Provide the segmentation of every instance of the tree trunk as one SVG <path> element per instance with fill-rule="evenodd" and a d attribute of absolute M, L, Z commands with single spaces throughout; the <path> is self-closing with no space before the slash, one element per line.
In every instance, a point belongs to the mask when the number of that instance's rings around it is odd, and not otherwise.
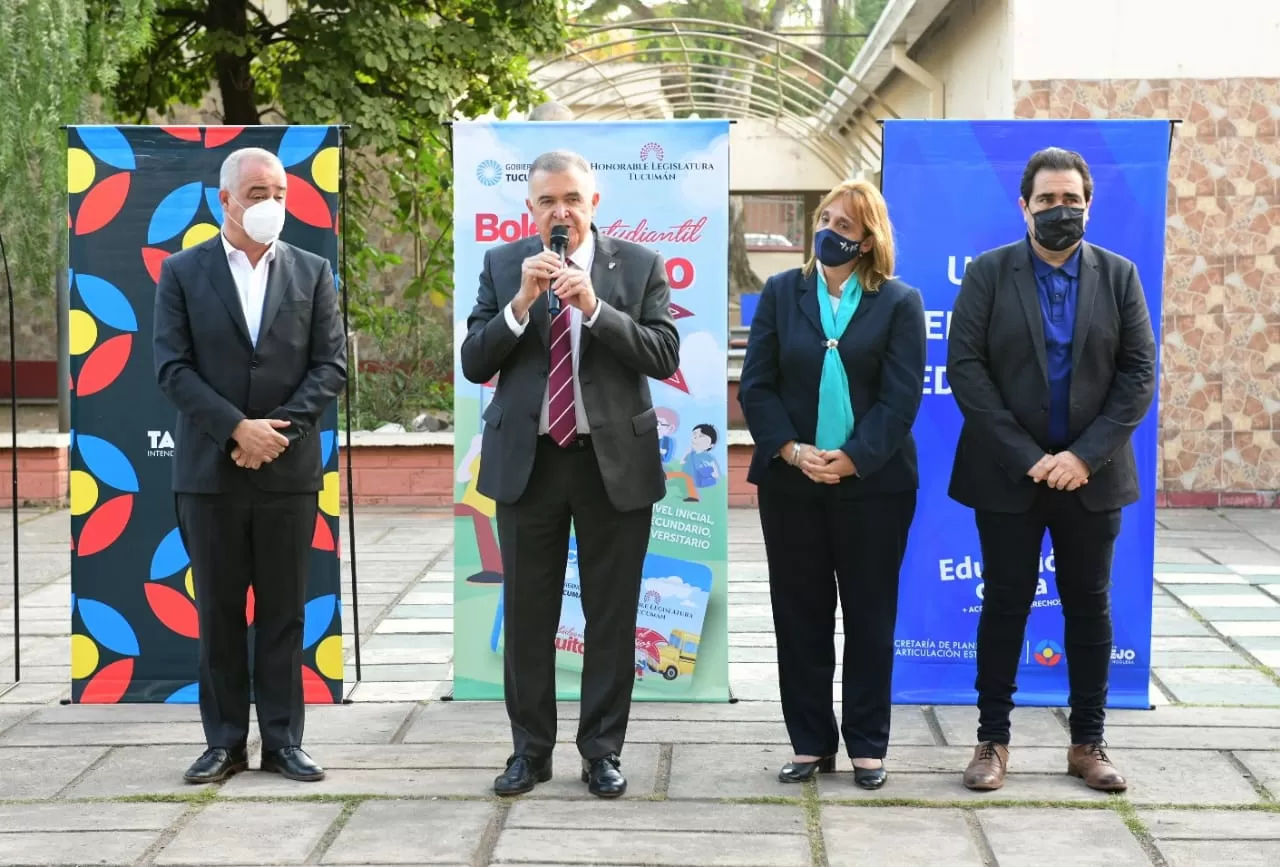
<path fill-rule="evenodd" d="M 229 125 L 256 125 L 260 123 L 260 115 L 256 103 L 254 81 L 251 72 L 252 55 L 242 46 L 239 54 L 221 50 L 215 54 L 215 70 L 223 106 L 223 122 Z M 208 33 L 232 37 L 242 45 L 248 34 L 247 0 L 210 0 L 208 11 Z"/>
<path fill-rule="evenodd" d="M 758 292 L 764 284 L 751 268 L 745 241 L 745 216 L 741 196 L 730 194 L 729 201 L 730 218 L 729 245 L 729 287 L 731 295 Z"/>

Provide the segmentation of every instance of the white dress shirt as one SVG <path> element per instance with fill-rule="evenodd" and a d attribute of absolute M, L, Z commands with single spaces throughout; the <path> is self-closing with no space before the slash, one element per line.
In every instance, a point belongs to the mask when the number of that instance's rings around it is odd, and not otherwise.
<path fill-rule="evenodd" d="M 573 396 L 577 433 L 585 435 L 591 433 L 583 401 L 579 376 L 580 334 L 582 326 L 591 327 L 600 313 L 600 304 L 597 297 L 597 306 L 591 317 L 585 320 L 579 308 L 564 304 L 565 311 L 570 317 L 570 335 L 572 365 Z M 595 250 L 594 235 L 566 258 L 578 268 L 590 274 Z M 529 322 L 529 314 L 526 310 L 524 323 L 518 321 L 509 303 L 504 309 L 504 318 L 512 331 L 517 337 L 522 336 Z M 548 378 L 548 390 L 544 392 L 539 424 L 539 434 L 546 434 L 549 430 L 550 422 L 548 408 L 550 383 Z"/>
<path fill-rule="evenodd" d="M 251 340 L 254 346 L 257 344 L 263 311 L 270 264 L 275 259 L 276 243 L 272 242 L 256 265 L 251 264 L 246 253 L 233 246 L 223 233 L 221 237 L 230 270 L 234 279 Z"/>

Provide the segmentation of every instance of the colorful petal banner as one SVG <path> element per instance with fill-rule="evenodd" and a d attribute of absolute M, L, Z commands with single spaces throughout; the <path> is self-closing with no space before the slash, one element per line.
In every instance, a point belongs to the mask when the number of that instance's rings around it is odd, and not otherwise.
<path fill-rule="evenodd" d="M 331 126 L 74 126 L 68 129 L 67 169 L 70 308 L 68 321 L 72 430 L 69 474 L 72 568 L 71 700 L 86 703 L 147 702 L 190 703 L 198 701 L 198 582 L 177 523 L 171 478 L 176 410 L 158 389 L 151 351 L 154 298 L 165 260 L 218 238 L 225 218 L 219 198 L 220 167 L 228 155 L 240 147 L 262 147 L 279 155 L 290 173 L 283 241 L 337 262 L 337 223 L 341 130 Z M 310 559 L 302 666 L 306 701 L 332 703 L 341 700 L 343 681 L 340 587 L 337 406 L 328 409 L 319 426 L 326 483 L 317 500 L 317 516 Z M 244 610 L 252 642 L 257 594 L 247 589 Z"/>

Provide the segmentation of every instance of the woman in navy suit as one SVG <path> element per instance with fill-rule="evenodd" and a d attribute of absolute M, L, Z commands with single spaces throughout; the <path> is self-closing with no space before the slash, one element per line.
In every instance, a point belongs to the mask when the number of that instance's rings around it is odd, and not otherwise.
<path fill-rule="evenodd" d="M 894 635 L 900 570 L 915 509 L 918 480 L 916 451 L 911 431 L 921 400 L 926 360 L 926 325 L 921 295 L 893 276 L 894 244 L 885 201 L 877 189 L 864 181 L 845 181 L 826 195 L 815 215 L 813 256 L 803 267 L 774 275 L 764 286 L 753 321 L 738 396 L 756 447 L 747 479 L 758 487 L 759 514 L 766 547 L 783 712 L 795 756 L 778 773 L 783 782 L 805 782 L 819 771 L 832 772 L 842 733 L 858 786 L 874 790 L 886 782 L 883 760 L 889 742 Z M 835 669 L 834 634 L 838 593 L 844 617 L 842 724 L 838 729 L 831 696 Z"/>

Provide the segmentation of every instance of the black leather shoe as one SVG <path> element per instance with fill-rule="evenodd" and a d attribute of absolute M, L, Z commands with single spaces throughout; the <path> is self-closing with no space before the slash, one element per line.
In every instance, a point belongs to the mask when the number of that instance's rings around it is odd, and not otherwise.
<path fill-rule="evenodd" d="M 625 794 L 627 781 L 620 771 L 620 758 L 614 754 L 606 757 L 584 761 L 581 781 L 587 783 L 589 792 L 594 795 L 604 798 L 615 798 Z"/>
<path fill-rule="evenodd" d="M 505 772 L 497 777 L 494 782 L 494 790 L 496 794 L 506 796 L 523 794 L 533 790 L 536 784 L 549 781 L 552 777 L 552 762 L 550 758 L 540 761 L 524 755 L 517 754 L 509 757 Z"/>
<path fill-rule="evenodd" d="M 887 773 L 883 765 L 881 767 L 873 769 L 860 768 L 855 766 L 854 771 L 854 781 L 856 785 L 864 789 L 871 790 L 875 790 L 881 788 L 885 783 L 887 779 Z"/>
<path fill-rule="evenodd" d="M 264 771 L 278 773 L 289 779 L 304 782 L 312 782 L 324 779 L 325 771 L 312 760 L 306 752 L 299 747 L 286 747 L 269 751 L 263 750 L 260 768 Z"/>
<path fill-rule="evenodd" d="M 219 748 L 209 748 L 200 758 L 195 761 L 185 773 L 184 781 L 194 784 L 203 784 L 220 782 L 248 768 L 247 754 L 244 748 L 232 749 Z"/>
<path fill-rule="evenodd" d="M 780 781 L 786 783 L 804 783 L 811 779 L 818 773 L 832 773 L 835 768 L 835 756 L 829 756 L 818 760 L 809 762 L 792 761 L 784 765 L 778 775 Z"/>

